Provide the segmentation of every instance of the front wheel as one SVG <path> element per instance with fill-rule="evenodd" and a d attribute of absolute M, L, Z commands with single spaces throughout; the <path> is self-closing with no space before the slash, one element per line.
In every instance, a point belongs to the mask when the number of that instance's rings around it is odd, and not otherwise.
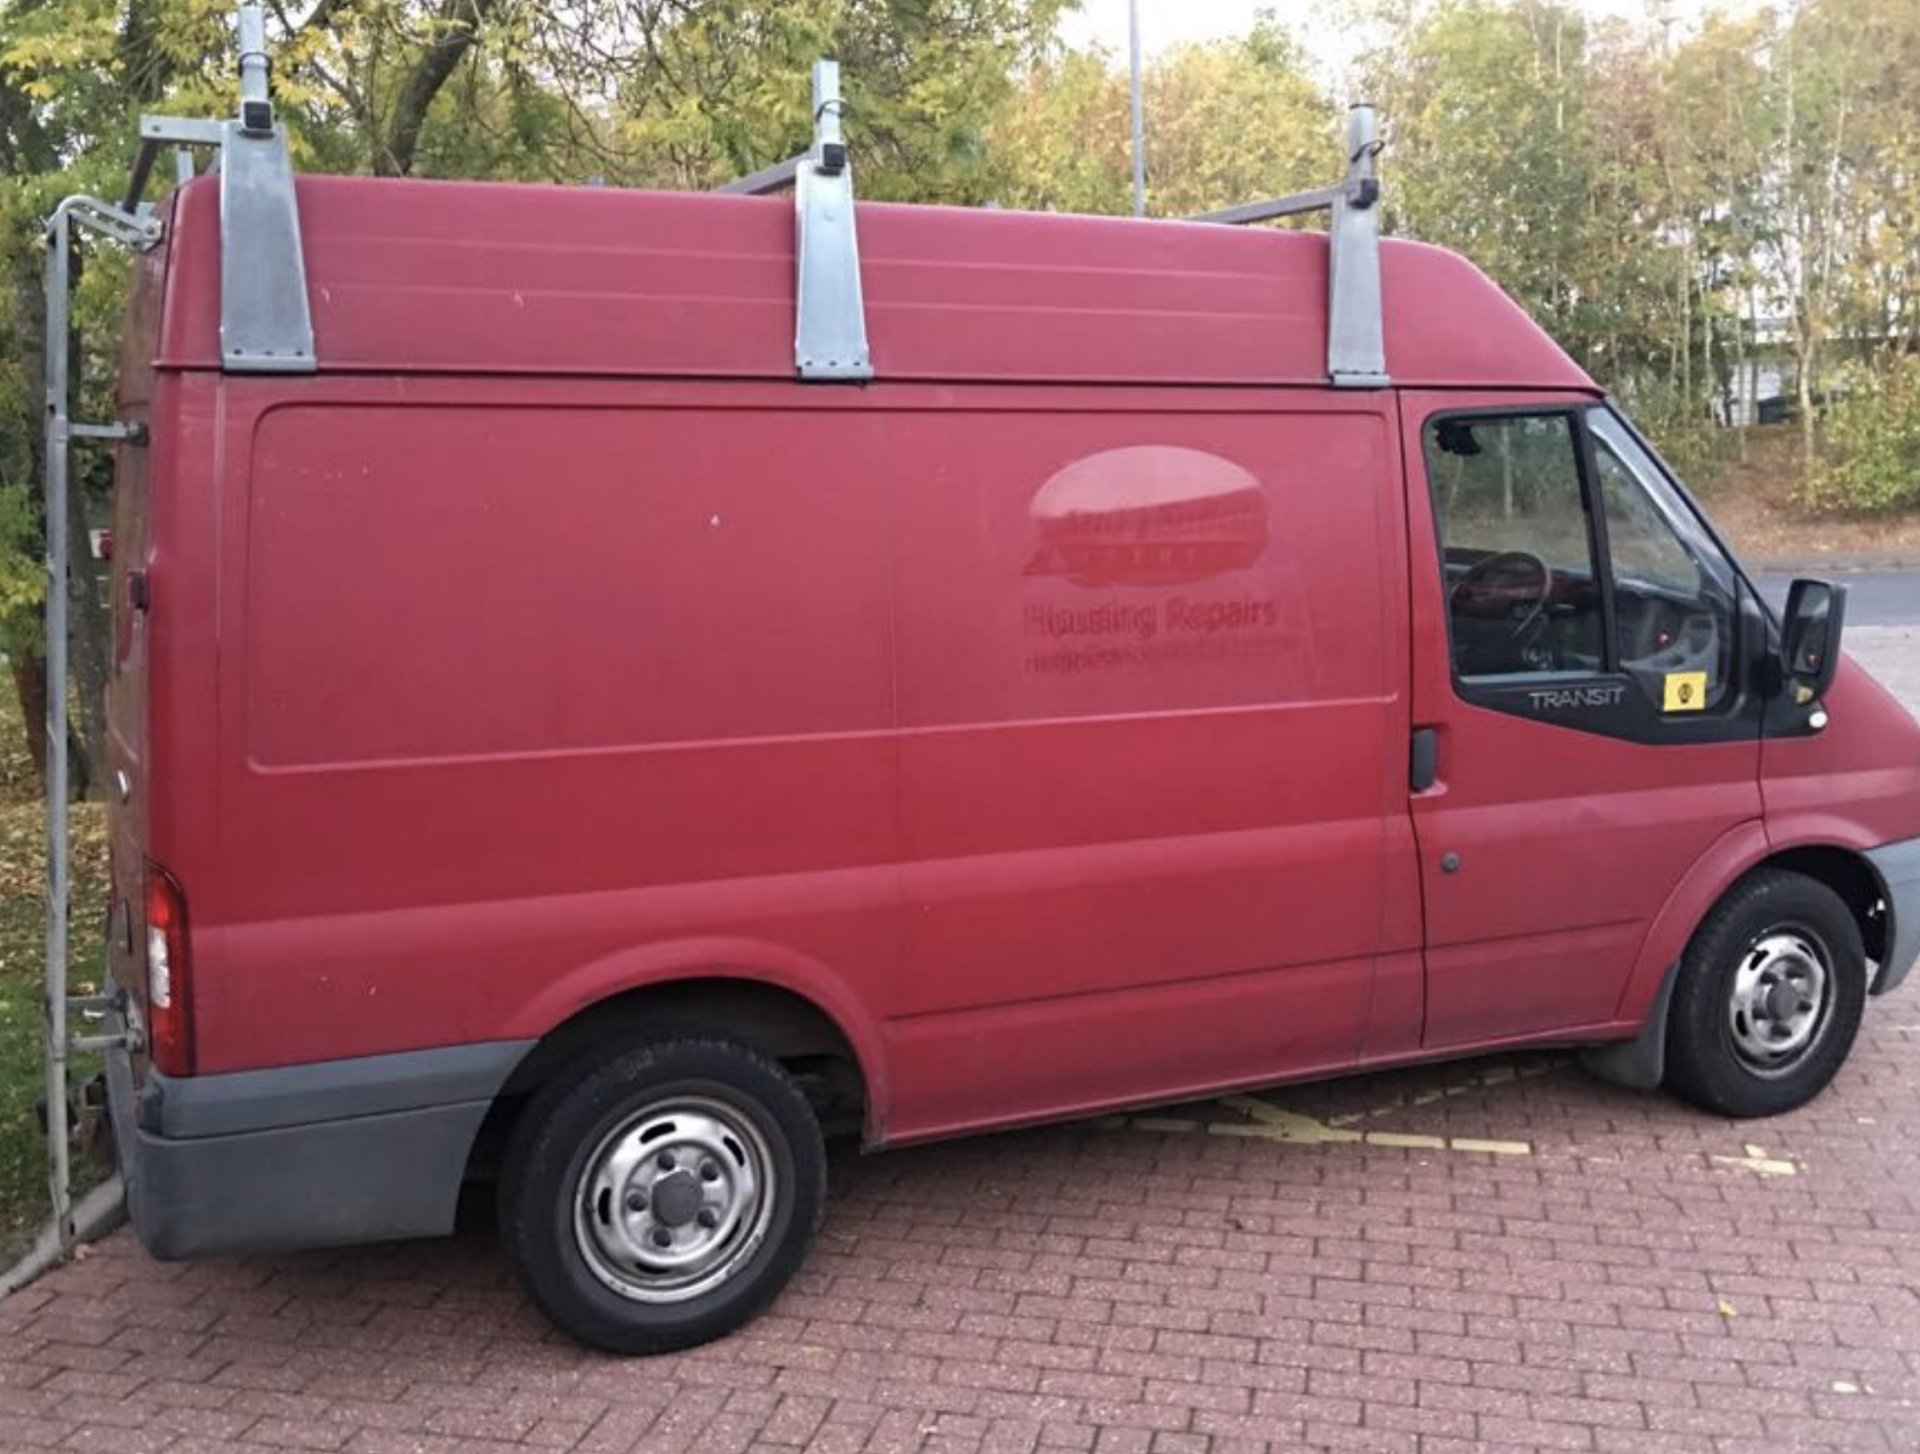
<path fill-rule="evenodd" d="M 1830 1083 L 1856 1039 L 1866 1001 L 1867 965 L 1859 927 L 1844 901 L 1826 885 L 1797 873 L 1762 869 L 1735 886 L 1708 916 L 1681 961 L 1668 1024 L 1667 1084 L 1687 1100 L 1715 1113 L 1742 1118 L 1778 1114 L 1806 1104 Z"/>
<path fill-rule="evenodd" d="M 551 1083 L 521 1115 L 508 1151 L 500 1193 L 503 1237 L 531 1299 L 563 1330 L 588 1345 L 619 1353 L 658 1353 L 709 1341 L 740 1326 L 769 1303 L 804 1259 L 824 1207 L 825 1166 L 821 1132 L 805 1097 L 780 1067 L 743 1044 L 728 1040 L 674 1039 L 627 1048 Z"/>

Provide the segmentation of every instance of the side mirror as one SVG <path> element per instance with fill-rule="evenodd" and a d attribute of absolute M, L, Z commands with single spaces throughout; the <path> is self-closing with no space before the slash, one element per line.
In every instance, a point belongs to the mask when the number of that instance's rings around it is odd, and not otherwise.
<path fill-rule="evenodd" d="M 1838 666 L 1847 592 L 1845 587 L 1814 579 L 1797 579 L 1790 586 L 1783 620 L 1782 639 L 1783 673 L 1796 702 L 1806 703 L 1826 694 L 1832 683 Z"/>

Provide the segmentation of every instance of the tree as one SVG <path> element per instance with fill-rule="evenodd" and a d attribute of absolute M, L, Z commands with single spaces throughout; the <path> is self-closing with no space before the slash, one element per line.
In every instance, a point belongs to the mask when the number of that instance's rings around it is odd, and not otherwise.
<path fill-rule="evenodd" d="M 1730 18 L 1710 13 L 1698 33 L 1665 58 L 1657 134 L 1669 212 L 1685 230 L 1689 265 L 1682 274 L 1700 302 L 1701 383 L 1708 392 L 1731 399 L 1733 380 L 1748 378 L 1748 348 L 1762 282 L 1761 252 L 1774 233 L 1764 193 L 1766 160 L 1775 143 L 1777 116 L 1771 104 L 1766 66 L 1770 25 L 1764 17 Z M 1684 334 L 1690 345 L 1695 329 Z"/>
<path fill-rule="evenodd" d="M 1597 109 L 1600 93 L 1585 20 L 1569 6 L 1542 0 L 1448 0 L 1413 17 L 1365 67 L 1390 125 L 1387 200 L 1390 227 L 1461 251 L 1493 276 L 1590 368 L 1605 373 L 1628 363 L 1643 331 L 1623 312 L 1648 258 L 1609 246 L 1639 203 L 1603 166 Z"/>
<path fill-rule="evenodd" d="M 1152 61 L 1143 79 L 1147 132 L 1148 211 L 1155 216 L 1178 216 L 1328 184 L 1340 172 L 1340 140 L 1332 102 L 1310 77 L 1301 51 L 1269 16 L 1241 40 L 1175 47 Z M 991 135 L 1004 164 L 999 201 L 1026 208 L 1115 214 L 1131 211 L 1128 79 L 1111 57 L 1099 52 L 1059 51 L 1047 55 L 1031 68 Z"/>

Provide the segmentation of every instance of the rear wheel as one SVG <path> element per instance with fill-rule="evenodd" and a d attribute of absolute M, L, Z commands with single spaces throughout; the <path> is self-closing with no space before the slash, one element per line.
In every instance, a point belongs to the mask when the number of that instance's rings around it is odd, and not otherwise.
<path fill-rule="evenodd" d="M 1668 1026 L 1667 1084 L 1680 1095 L 1705 1109 L 1735 1117 L 1771 1116 L 1806 1104 L 1830 1083 L 1856 1039 L 1866 1000 L 1867 966 L 1859 928 L 1844 901 L 1825 885 L 1797 873 L 1762 869 L 1736 885 L 1709 915 L 1682 959 Z"/>
<path fill-rule="evenodd" d="M 552 1082 L 521 1115 L 509 1147 L 501 1188 L 503 1237 L 531 1298 L 562 1329 L 586 1344 L 620 1353 L 662 1352 L 711 1340 L 741 1325 L 768 1304 L 802 1262 L 824 1207 L 824 1153 L 818 1124 L 804 1096 L 779 1066 L 745 1045 L 729 1040 L 675 1039 L 628 1048 Z"/>

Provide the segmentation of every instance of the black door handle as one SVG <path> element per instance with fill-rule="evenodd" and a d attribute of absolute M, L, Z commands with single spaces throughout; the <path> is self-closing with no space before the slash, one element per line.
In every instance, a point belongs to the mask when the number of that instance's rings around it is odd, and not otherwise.
<path fill-rule="evenodd" d="M 1412 731 L 1409 761 L 1409 785 L 1412 792 L 1420 793 L 1430 790 L 1438 779 L 1439 742 L 1437 729 L 1432 727 L 1418 727 Z"/>

